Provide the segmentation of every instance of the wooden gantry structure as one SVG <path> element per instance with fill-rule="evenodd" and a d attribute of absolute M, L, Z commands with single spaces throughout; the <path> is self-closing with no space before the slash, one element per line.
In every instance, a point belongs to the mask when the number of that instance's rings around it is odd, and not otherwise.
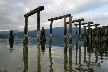
<path fill-rule="evenodd" d="M 27 42 L 28 38 L 28 17 L 36 13 L 37 13 L 37 46 L 40 46 L 40 39 L 39 41 L 40 37 L 40 11 L 44 10 L 44 6 L 38 6 L 38 8 L 37 8 L 33 10 L 32 10 L 26 14 L 24 15 L 25 19 L 25 23 L 24 32 L 24 42 Z"/>
<path fill-rule="evenodd" d="M 52 36 L 52 24 L 54 20 L 56 20 L 64 18 L 64 46 L 67 47 L 67 24 L 69 24 L 69 45 L 72 50 L 72 18 L 71 14 L 66 14 L 68 15 L 65 15 L 53 18 L 48 19 L 48 21 L 51 21 L 50 26 L 50 47 L 51 49 Z M 66 23 L 66 18 L 69 17 L 69 21 L 67 22 Z"/>
<path fill-rule="evenodd" d="M 80 18 L 82 19 L 73 20 L 72 22 L 74 23 L 75 22 L 79 22 L 79 37 L 81 34 L 81 21 L 84 21 L 84 18 Z"/>

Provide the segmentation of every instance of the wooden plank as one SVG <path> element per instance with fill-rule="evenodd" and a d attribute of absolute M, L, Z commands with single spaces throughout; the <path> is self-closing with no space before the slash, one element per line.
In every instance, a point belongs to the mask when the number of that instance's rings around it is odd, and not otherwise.
<path fill-rule="evenodd" d="M 56 20 L 61 19 L 65 17 L 67 18 L 68 17 L 72 15 L 70 14 L 66 14 L 68 15 L 65 15 L 53 18 L 48 19 L 48 21 Z"/>
<path fill-rule="evenodd" d="M 66 21 L 66 17 L 64 17 L 64 50 L 67 51 L 67 26 Z"/>
<path fill-rule="evenodd" d="M 39 6 L 39 7 L 31 11 L 24 15 L 24 17 L 28 17 L 38 12 L 39 11 L 40 11 L 44 10 L 44 6 Z"/>
<path fill-rule="evenodd" d="M 73 20 L 73 24 L 75 22 L 79 22 L 84 21 L 84 18 L 80 18 L 82 19 Z"/>

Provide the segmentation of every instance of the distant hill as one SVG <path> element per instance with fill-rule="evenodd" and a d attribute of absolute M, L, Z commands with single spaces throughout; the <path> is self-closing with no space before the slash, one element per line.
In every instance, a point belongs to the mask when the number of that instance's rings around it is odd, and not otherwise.
<path fill-rule="evenodd" d="M 9 31 L 1 31 L 0 34 L 9 34 L 11 32 Z M 16 30 L 13 30 L 14 33 L 18 33 L 20 31 Z"/>
<path fill-rule="evenodd" d="M 63 36 L 64 34 L 64 27 L 55 27 L 57 28 L 52 28 L 52 35 L 55 36 Z M 37 36 L 37 30 L 32 30 L 34 31 L 28 31 L 28 35 L 31 36 Z M 24 32 L 20 32 L 16 30 L 14 32 L 15 37 L 16 36 L 23 36 L 24 34 Z M 76 34 L 76 28 L 74 27 L 72 27 L 72 35 L 75 36 Z M 50 29 L 45 29 L 46 36 L 49 36 L 50 34 Z M 9 31 L 5 31 L 7 32 L 0 32 L 0 34 L 9 34 Z M 81 32 L 84 33 L 84 29 L 82 28 L 81 27 Z M 69 27 L 67 30 L 69 34 Z"/>

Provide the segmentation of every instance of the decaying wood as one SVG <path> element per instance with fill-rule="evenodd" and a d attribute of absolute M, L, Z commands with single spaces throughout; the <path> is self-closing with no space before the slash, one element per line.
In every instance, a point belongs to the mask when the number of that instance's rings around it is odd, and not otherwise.
<path fill-rule="evenodd" d="M 40 11 L 44 10 L 44 6 L 39 6 L 39 7 L 31 11 L 24 15 L 24 17 L 28 17 Z"/>
<path fill-rule="evenodd" d="M 61 19 L 65 17 L 67 18 L 68 17 L 72 15 L 70 14 L 66 14 L 68 15 L 65 15 L 53 18 L 47 20 L 49 21 Z"/>

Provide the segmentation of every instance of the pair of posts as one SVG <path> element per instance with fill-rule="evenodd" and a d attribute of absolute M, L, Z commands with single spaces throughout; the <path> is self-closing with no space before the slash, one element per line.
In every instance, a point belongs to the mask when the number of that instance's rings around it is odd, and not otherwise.
<path fill-rule="evenodd" d="M 51 21 L 50 26 L 50 43 L 49 47 L 51 48 L 52 38 L 52 24 L 54 20 L 56 20 L 64 18 L 64 45 L 67 46 L 67 24 L 69 24 L 69 44 L 71 49 L 72 47 L 72 18 L 71 14 L 66 14 L 68 15 L 65 15 L 53 18 L 48 19 L 48 21 Z M 66 18 L 69 17 L 69 22 L 66 22 Z"/>
<path fill-rule="evenodd" d="M 40 11 L 44 10 L 44 6 L 39 6 L 39 7 L 31 11 L 24 15 L 25 19 L 25 23 L 24 32 L 24 42 L 27 43 L 28 41 L 28 17 L 36 13 L 37 13 L 37 46 L 40 46 Z"/>
<path fill-rule="evenodd" d="M 79 24 L 75 24 L 74 26 L 76 26 L 76 36 L 77 34 L 77 25 L 79 25 L 79 37 L 81 34 L 81 21 L 84 21 L 84 18 L 82 18 L 80 19 L 71 21 L 74 23 L 75 22 L 79 22 Z"/>

